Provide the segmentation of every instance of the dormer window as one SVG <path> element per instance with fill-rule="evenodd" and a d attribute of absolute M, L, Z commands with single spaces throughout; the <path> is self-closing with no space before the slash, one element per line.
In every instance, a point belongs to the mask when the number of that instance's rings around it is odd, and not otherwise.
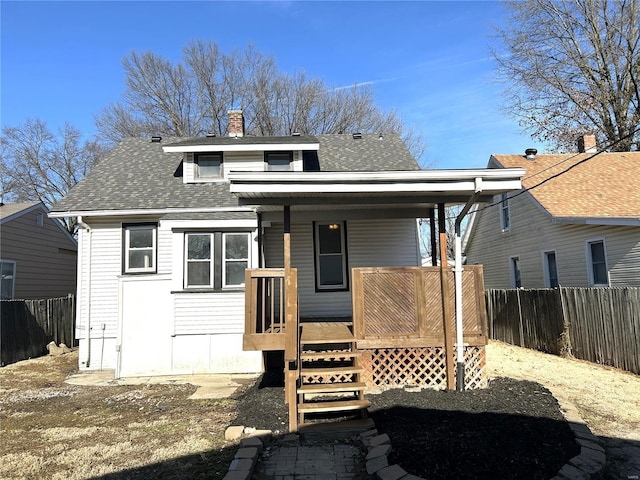
<path fill-rule="evenodd" d="M 291 151 L 275 151 L 271 152 L 265 152 L 265 171 L 288 171 L 292 170 L 292 164 L 293 156 Z"/>
<path fill-rule="evenodd" d="M 221 178 L 223 173 L 222 168 L 223 159 L 221 151 L 214 153 L 205 153 L 195 154 L 194 157 L 195 170 L 196 178 L 201 179 L 214 179 Z"/>

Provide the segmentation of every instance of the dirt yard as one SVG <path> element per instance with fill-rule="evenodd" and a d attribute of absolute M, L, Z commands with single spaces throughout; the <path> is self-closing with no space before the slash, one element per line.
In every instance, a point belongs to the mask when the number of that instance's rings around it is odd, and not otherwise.
<path fill-rule="evenodd" d="M 214 400 L 193 400 L 187 399 L 197 388 L 189 385 L 159 385 L 90 387 L 64 384 L 64 378 L 77 370 L 77 352 L 59 357 L 47 357 L 16 363 L 0 370 L 0 479 L 101 479 L 110 480 L 154 478 L 189 479 L 219 479 L 223 477 L 237 446 L 224 440 L 223 432 L 247 407 L 236 399 Z M 640 377 L 616 370 L 579 361 L 567 360 L 494 342 L 488 346 L 488 366 L 491 377 L 507 377 L 536 381 L 550 388 L 562 391 L 576 406 L 595 434 L 604 437 L 640 440 Z M 284 426 L 287 419 L 268 418 Z M 274 417 L 273 412 L 262 412 L 263 416 Z"/>

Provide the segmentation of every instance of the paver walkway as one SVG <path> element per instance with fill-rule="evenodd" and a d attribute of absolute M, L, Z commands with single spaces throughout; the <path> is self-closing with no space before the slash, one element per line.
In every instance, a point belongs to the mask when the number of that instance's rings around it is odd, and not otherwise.
<path fill-rule="evenodd" d="M 367 478 L 364 461 L 364 454 L 357 446 L 344 443 L 336 443 L 318 442 L 308 443 L 293 438 L 286 439 L 277 441 L 267 447 L 260 457 L 255 472 L 255 478 L 262 480 L 359 480 Z"/>

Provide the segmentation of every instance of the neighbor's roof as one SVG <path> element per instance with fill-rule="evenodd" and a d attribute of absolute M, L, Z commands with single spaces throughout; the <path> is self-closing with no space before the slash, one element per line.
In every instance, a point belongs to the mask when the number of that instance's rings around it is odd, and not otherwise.
<path fill-rule="evenodd" d="M 61 200 L 52 209 L 53 214 L 105 211 L 188 209 L 200 209 L 213 208 L 232 209 L 238 207 L 238 200 L 229 190 L 229 183 L 202 183 L 184 184 L 182 176 L 182 152 L 163 152 L 163 146 L 194 143 L 194 139 L 172 137 L 154 143 L 148 138 L 127 138 L 116 147 L 80 182 Z M 420 169 L 400 138 L 395 134 L 373 135 L 364 135 L 359 139 L 354 139 L 352 135 L 336 135 L 309 137 L 285 137 L 293 142 L 310 141 L 319 142 L 320 148 L 315 159 L 316 166 L 322 171 L 360 171 L 415 170 Z M 208 142 L 212 145 L 232 143 L 238 141 L 231 137 L 206 137 L 197 141 Z M 259 141 L 263 143 L 271 137 L 243 137 L 242 142 Z"/>
<path fill-rule="evenodd" d="M 30 202 L 28 203 L 18 203 L 0 204 L 0 220 L 4 222 L 16 217 L 20 216 L 34 208 L 40 206 L 45 210 L 47 210 L 41 202 Z"/>
<path fill-rule="evenodd" d="M 495 162 L 503 168 L 522 167 L 527 172 L 522 179 L 523 188 L 528 189 L 533 198 L 555 219 L 571 222 L 589 218 L 608 219 L 640 219 L 640 152 L 618 152 L 620 153 L 545 154 L 537 155 L 534 160 L 527 160 L 523 155 L 492 155 L 489 166 L 495 166 Z M 545 180 L 549 180 L 540 186 L 534 187 Z"/>

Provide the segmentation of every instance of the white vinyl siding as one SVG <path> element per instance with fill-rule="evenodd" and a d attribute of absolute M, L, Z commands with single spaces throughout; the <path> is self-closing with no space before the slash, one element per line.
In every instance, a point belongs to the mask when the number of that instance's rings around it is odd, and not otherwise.
<path fill-rule="evenodd" d="M 82 292 L 77 300 L 81 306 L 81 316 L 78 320 L 78 331 L 80 338 L 87 338 L 87 316 L 90 315 L 91 329 L 91 336 L 95 338 L 108 337 L 115 337 L 117 330 L 119 307 L 119 291 L 118 278 L 122 272 L 122 225 L 120 223 L 113 225 L 101 225 L 92 227 L 90 242 L 86 232 L 82 232 L 83 265 L 82 272 Z M 91 260 L 87 262 L 89 245 L 91 243 Z M 91 294 L 91 301 L 86 297 Z M 90 312 L 87 310 L 90 303 Z M 105 329 L 101 329 L 104 323 Z"/>
<path fill-rule="evenodd" d="M 596 238 L 605 238 L 609 275 L 611 286 L 640 286 L 640 227 L 564 224 L 554 224 L 546 213 L 526 194 L 510 199 L 511 231 L 500 232 L 500 208 L 495 206 L 478 213 L 474 222 L 475 229 L 465 250 L 468 264 L 483 264 L 485 288 L 510 288 L 509 256 L 519 256 L 524 288 L 545 288 L 543 263 L 540 259 L 543 252 L 554 249 L 562 286 L 588 287 L 587 260 L 585 253 L 585 241 Z"/>
<path fill-rule="evenodd" d="M 346 220 L 347 243 L 346 247 L 349 276 L 352 267 L 387 266 L 416 266 L 420 264 L 416 219 L 377 219 L 375 220 Z M 313 232 L 312 221 L 292 223 L 291 232 L 292 266 L 298 269 L 299 300 L 300 315 L 309 317 L 328 316 L 352 316 L 351 286 L 348 291 L 316 291 L 313 248 Z M 265 228 L 264 243 L 266 267 L 283 267 L 283 224 L 275 224 L 270 228 Z"/>

